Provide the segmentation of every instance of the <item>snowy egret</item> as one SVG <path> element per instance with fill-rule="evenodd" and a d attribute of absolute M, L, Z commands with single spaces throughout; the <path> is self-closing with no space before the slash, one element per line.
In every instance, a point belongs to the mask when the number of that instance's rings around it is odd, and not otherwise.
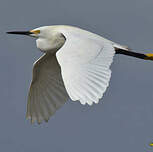
<path fill-rule="evenodd" d="M 30 31 L 22 31 L 6 32 L 9 34 L 18 34 L 31 36 L 36 38 L 36 44 L 39 49 L 44 52 L 44 55 L 34 63 L 33 72 L 33 76 L 29 92 L 26 117 L 31 120 L 32 123 L 36 121 L 40 124 L 43 120 L 48 121 L 51 116 L 70 98 L 74 101 L 79 101 L 83 104 L 87 104 L 91 105 L 94 103 L 98 103 L 102 97 L 108 86 L 111 74 L 110 66 L 113 60 L 113 56 L 116 54 L 122 54 L 142 59 L 149 60 L 153 60 L 153 54 L 143 54 L 134 52 L 129 50 L 128 47 L 115 43 L 102 37 L 98 35 L 79 28 L 70 26 L 62 25 L 58 25 L 54 26 L 46 26 L 40 27 Z"/>

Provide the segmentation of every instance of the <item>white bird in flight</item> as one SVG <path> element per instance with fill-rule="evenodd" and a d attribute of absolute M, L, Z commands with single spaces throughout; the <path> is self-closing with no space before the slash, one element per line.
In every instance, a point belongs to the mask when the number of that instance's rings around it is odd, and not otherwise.
<path fill-rule="evenodd" d="M 153 60 L 153 54 L 143 54 L 130 51 L 127 47 L 113 42 L 102 37 L 98 35 L 82 29 L 76 27 L 63 25 L 58 25 L 54 26 L 46 26 L 40 27 L 30 31 L 22 31 L 6 32 L 9 34 L 19 34 L 31 36 L 36 38 L 36 43 L 37 47 L 45 54 L 37 60 L 34 64 L 33 71 L 33 76 L 29 92 L 28 98 L 26 118 L 31 120 L 33 124 L 36 120 L 39 124 L 44 120 L 47 122 L 52 115 L 70 98 L 74 101 L 80 101 L 82 105 L 87 104 L 91 105 L 94 103 L 98 103 L 102 97 L 108 86 L 111 74 L 110 66 L 113 60 L 113 56 L 116 54 L 122 54 L 142 59 L 149 60 Z"/>

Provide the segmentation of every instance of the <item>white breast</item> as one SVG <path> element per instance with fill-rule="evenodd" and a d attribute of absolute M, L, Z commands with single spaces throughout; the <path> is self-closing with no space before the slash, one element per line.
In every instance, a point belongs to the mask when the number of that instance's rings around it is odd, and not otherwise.
<path fill-rule="evenodd" d="M 37 49 L 38 47 L 41 51 L 45 52 L 49 52 L 48 51 L 52 53 L 54 53 L 58 51 L 64 44 L 66 40 L 63 34 L 58 32 L 53 32 L 51 33 L 52 32 L 48 33 L 48 35 L 43 37 L 39 37 L 36 41 Z"/>
<path fill-rule="evenodd" d="M 50 50 L 51 48 L 51 43 L 46 39 L 42 38 L 38 38 L 36 41 L 36 45 L 38 49 L 39 48 L 41 51 L 46 52 Z"/>

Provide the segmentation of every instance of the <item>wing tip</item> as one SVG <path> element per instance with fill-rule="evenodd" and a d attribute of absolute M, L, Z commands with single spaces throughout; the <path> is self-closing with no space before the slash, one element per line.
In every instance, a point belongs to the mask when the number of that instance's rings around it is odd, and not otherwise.
<path fill-rule="evenodd" d="M 48 123 L 49 119 L 45 119 L 40 121 L 30 118 L 26 118 L 26 120 L 30 120 L 31 125 L 35 124 L 36 123 L 39 125 L 43 123 L 43 122 Z"/>

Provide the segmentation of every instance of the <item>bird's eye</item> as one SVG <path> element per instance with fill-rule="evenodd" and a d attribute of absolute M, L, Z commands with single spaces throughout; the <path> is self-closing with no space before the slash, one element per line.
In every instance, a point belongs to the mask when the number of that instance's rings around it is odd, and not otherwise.
<path fill-rule="evenodd" d="M 36 34 L 40 34 L 40 30 L 32 30 L 29 32 Z"/>

